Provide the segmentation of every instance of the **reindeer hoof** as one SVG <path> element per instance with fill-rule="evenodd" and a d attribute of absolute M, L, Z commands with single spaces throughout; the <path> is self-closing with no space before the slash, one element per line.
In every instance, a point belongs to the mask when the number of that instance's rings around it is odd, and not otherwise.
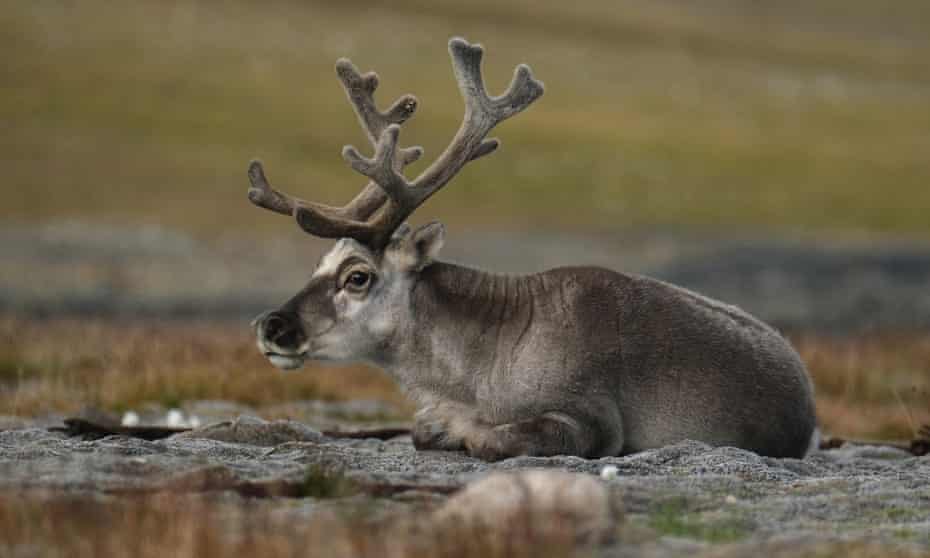
<path fill-rule="evenodd" d="M 449 437 L 448 433 L 435 425 L 425 424 L 418 424 L 414 430 L 412 435 L 413 445 L 417 451 L 435 450 L 448 451 L 460 451 L 465 449 L 464 444 L 459 440 L 455 440 Z"/>

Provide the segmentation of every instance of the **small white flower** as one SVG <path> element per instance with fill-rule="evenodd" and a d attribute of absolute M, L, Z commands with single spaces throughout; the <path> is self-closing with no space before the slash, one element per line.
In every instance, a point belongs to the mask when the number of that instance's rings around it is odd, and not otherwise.
<path fill-rule="evenodd" d="M 600 477 L 605 480 L 609 480 L 613 479 L 617 477 L 619 473 L 618 467 L 613 465 L 607 465 L 602 467 L 600 471 Z"/>
<path fill-rule="evenodd" d="M 169 410 L 165 419 L 167 426 L 174 427 L 180 427 L 185 425 L 185 422 L 183 414 L 180 410 L 176 409 Z"/>
<path fill-rule="evenodd" d="M 121 420 L 121 424 L 128 427 L 137 426 L 140 422 L 140 418 L 138 414 L 132 411 L 127 411 L 123 416 Z"/>

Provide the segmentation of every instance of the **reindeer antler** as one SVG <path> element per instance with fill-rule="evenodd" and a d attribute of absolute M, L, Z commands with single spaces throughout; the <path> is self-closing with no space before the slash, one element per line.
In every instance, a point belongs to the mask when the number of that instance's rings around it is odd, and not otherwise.
<path fill-rule="evenodd" d="M 463 122 L 451 143 L 436 160 L 413 181 L 408 181 L 402 174 L 403 167 L 423 155 L 420 147 L 398 148 L 400 124 L 411 117 L 418 103 L 412 95 L 403 96 L 384 112 L 378 112 L 372 97 L 379 80 L 373 72 L 361 76 L 348 60 L 337 61 L 336 69 L 362 125 L 375 149 L 373 158 L 365 158 L 352 145 L 343 148 L 343 156 L 355 170 L 372 181 L 345 207 L 335 208 L 290 197 L 271 188 L 264 176 L 260 163 L 253 161 L 249 169 L 250 183 L 249 198 L 254 204 L 280 213 L 293 214 L 304 230 L 317 236 L 332 238 L 350 237 L 377 248 L 384 247 L 393 233 L 415 209 L 451 180 L 468 162 L 495 151 L 499 145 L 498 139 L 484 139 L 495 125 L 525 109 L 543 93 L 543 84 L 533 78 L 529 67 L 522 64 L 517 67 L 509 89 L 500 97 L 490 97 L 485 88 L 481 72 L 482 46 L 470 44 L 460 38 L 454 38 L 448 43 L 454 70 L 465 105 Z"/>
<path fill-rule="evenodd" d="M 303 200 L 275 190 L 268 184 L 260 161 L 251 161 L 248 173 L 251 185 L 248 194 L 250 201 L 256 205 L 276 212 L 297 217 L 299 223 L 309 233 L 327 238 L 354 237 L 367 242 L 373 237 L 373 231 L 363 222 L 385 203 L 387 196 L 377 184 L 369 183 L 352 201 L 340 208 Z M 418 103 L 414 96 L 406 95 L 400 98 L 385 112 L 378 111 L 373 96 L 378 84 L 378 76 L 373 72 L 362 75 L 351 62 L 341 58 L 336 65 L 336 72 L 357 115 L 364 131 L 374 146 L 382 131 L 390 124 L 401 124 L 410 118 L 415 111 Z M 405 165 L 415 161 L 424 153 L 420 147 L 413 147 L 402 150 L 398 164 Z"/>

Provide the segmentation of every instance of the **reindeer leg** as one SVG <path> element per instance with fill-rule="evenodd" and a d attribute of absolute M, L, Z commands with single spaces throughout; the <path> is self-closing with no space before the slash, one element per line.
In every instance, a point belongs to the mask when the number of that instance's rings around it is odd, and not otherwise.
<path fill-rule="evenodd" d="M 572 455 L 585 457 L 618 454 L 622 446 L 622 436 L 619 429 L 611 429 L 615 433 L 607 437 L 607 430 L 597 421 L 581 419 L 557 412 L 552 412 L 530 419 L 496 426 L 465 439 L 466 450 L 470 455 L 490 462 L 521 455 L 537 456 Z"/>
<path fill-rule="evenodd" d="M 465 450 L 465 438 L 487 430 L 476 418 L 476 410 L 464 405 L 446 401 L 440 401 L 427 406 L 419 410 L 415 416 L 415 423 L 412 436 L 414 445 L 417 450 L 428 450 L 461 451 Z"/>
<path fill-rule="evenodd" d="M 416 450 L 420 451 L 429 450 L 456 451 L 461 451 L 465 449 L 464 440 L 451 434 L 445 425 L 438 421 L 422 420 L 418 419 L 415 423 L 412 435 L 413 444 Z"/>

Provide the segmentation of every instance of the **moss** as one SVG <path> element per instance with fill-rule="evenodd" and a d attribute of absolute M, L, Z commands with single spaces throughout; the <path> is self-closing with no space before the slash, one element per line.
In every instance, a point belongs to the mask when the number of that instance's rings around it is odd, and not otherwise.
<path fill-rule="evenodd" d="M 175 393 L 168 392 L 160 395 L 158 400 L 161 405 L 167 409 L 176 409 L 181 407 L 183 400 L 179 395 Z"/>
<path fill-rule="evenodd" d="M 914 509 L 902 507 L 890 507 L 883 510 L 883 516 L 893 522 L 900 522 L 916 520 L 921 518 L 925 515 Z"/>
<path fill-rule="evenodd" d="M 895 538 L 906 541 L 911 541 L 915 540 L 919 537 L 919 533 L 912 529 L 908 528 L 899 528 L 892 531 L 892 534 Z"/>
<path fill-rule="evenodd" d="M 39 367 L 23 360 L 14 355 L 2 355 L 0 358 L 0 384 L 17 384 L 25 379 L 39 376 L 41 371 Z"/>
<path fill-rule="evenodd" d="M 710 519 L 703 518 L 700 514 L 688 511 L 684 499 L 673 499 L 659 505 L 649 518 L 649 525 L 660 534 L 701 540 L 714 543 L 738 541 L 748 534 L 750 527 L 747 521 L 740 518 L 729 517 Z"/>
<path fill-rule="evenodd" d="M 337 470 L 314 464 L 307 469 L 302 484 L 300 496 L 324 499 L 338 498 L 351 496 L 360 492 L 357 484 L 345 475 L 343 471 Z"/>

